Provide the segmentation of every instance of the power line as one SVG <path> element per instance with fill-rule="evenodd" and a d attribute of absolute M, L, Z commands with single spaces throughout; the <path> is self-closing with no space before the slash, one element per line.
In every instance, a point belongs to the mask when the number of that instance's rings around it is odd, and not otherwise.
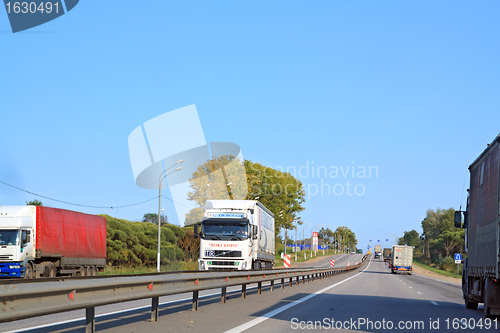
<path fill-rule="evenodd" d="M 113 209 L 122 208 L 140 205 L 153 200 L 157 199 L 158 197 L 156 196 L 150 199 L 140 202 L 132 204 L 117 206 L 101 206 L 87 205 L 74 203 L 56 199 L 45 196 L 26 190 L 13 185 L 12 185 L 0 180 L 0 183 L 26 193 L 39 197 L 49 200 L 70 205 L 89 208 L 98 208 Z M 170 200 L 172 199 L 166 198 Z"/>

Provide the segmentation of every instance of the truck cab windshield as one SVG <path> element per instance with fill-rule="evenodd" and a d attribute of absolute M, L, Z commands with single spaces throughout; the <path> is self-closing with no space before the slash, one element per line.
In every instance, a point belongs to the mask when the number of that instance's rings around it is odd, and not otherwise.
<path fill-rule="evenodd" d="M 249 237 L 248 220 L 240 221 L 227 221 L 207 220 L 202 223 L 201 232 L 201 239 L 218 240 L 244 240 Z"/>
<path fill-rule="evenodd" d="M 0 245 L 18 245 L 19 243 L 19 230 L 0 230 Z"/>

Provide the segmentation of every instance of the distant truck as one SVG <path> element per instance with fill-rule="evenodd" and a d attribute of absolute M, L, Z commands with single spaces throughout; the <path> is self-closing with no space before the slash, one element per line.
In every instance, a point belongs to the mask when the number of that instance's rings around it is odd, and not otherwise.
<path fill-rule="evenodd" d="M 390 248 L 384 248 L 383 251 L 383 258 L 384 262 L 390 262 L 392 253 L 392 249 Z"/>
<path fill-rule="evenodd" d="M 479 303 L 484 303 L 484 310 L 487 317 L 500 314 L 500 252 L 499 248 L 500 218 L 499 214 L 500 196 L 500 134 L 469 167 L 470 175 L 470 186 L 465 213 L 460 211 L 455 212 L 455 226 L 466 228 L 465 245 L 465 250 L 467 257 L 464 261 L 462 279 L 463 296 L 466 308 L 477 309 Z M 464 213 L 464 220 L 462 225 L 462 213 Z"/>
<path fill-rule="evenodd" d="M 78 275 L 82 276 L 95 275 L 97 270 L 104 268 L 106 264 L 106 220 L 102 217 L 67 210 L 38 206 L 0 206 L 0 277 L 22 277 L 27 278 L 54 277 L 58 275 Z"/>
<path fill-rule="evenodd" d="M 382 254 L 382 252 L 381 245 L 375 245 L 374 248 L 374 258 L 380 258 Z"/>
<path fill-rule="evenodd" d="M 258 201 L 252 200 L 208 200 L 199 232 L 196 224 L 194 233 L 200 237 L 200 247 L 199 270 L 239 270 L 262 269 L 272 269 L 275 261 L 275 221 L 273 213 Z"/>
<path fill-rule="evenodd" d="M 356 251 L 357 254 L 363 254 L 363 249 L 358 248 Z"/>
<path fill-rule="evenodd" d="M 392 249 L 390 270 L 394 274 L 399 272 L 403 272 L 410 275 L 412 274 L 413 250 L 413 246 L 399 245 L 393 245 Z"/>

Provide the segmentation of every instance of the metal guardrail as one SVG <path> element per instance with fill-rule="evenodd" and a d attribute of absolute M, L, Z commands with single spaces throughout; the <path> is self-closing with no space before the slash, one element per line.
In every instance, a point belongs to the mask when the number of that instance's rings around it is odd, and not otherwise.
<path fill-rule="evenodd" d="M 279 269 L 256 271 L 197 272 L 170 274 L 157 274 L 134 276 L 123 276 L 108 278 L 51 281 L 14 284 L 0 286 L 0 322 L 5 322 L 80 309 L 86 309 L 86 332 L 95 332 L 95 307 L 102 305 L 148 298 L 152 298 L 151 315 L 151 321 L 158 321 L 159 303 L 159 297 L 177 294 L 193 292 L 192 308 L 195 312 L 198 308 L 198 299 L 199 291 L 210 289 L 221 288 L 221 302 L 226 303 L 227 287 L 242 285 L 241 293 L 242 297 L 246 297 L 247 284 L 257 284 L 258 294 L 262 294 L 262 283 L 269 282 L 271 291 L 275 289 L 275 281 L 279 280 L 282 289 L 287 284 L 291 287 L 294 283 L 299 284 L 321 279 L 358 268 L 365 260 L 366 256 L 356 265 L 340 268 Z"/>

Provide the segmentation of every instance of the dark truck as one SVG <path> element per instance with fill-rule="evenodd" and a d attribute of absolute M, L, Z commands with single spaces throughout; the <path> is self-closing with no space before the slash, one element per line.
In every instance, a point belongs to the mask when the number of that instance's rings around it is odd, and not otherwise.
<path fill-rule="evenodd" d="M 392 249 L 390 248 L 384 248 L 383 251 L 383 258 L 384 262 L 388 262 L 389 261 L 390 263 L 392 253 Z"/>
<path fill-rule="evenodd" d="M 499 216 L 500 166 L 500 158 L 499 154 L 500 140 L 500 134 L 482 153 L 469 167 L 470 175 L 470 185 L 466 211 L 455 211 L 455 226 L 466 228 L 465 249 L 467 257 L 464 261 L 462 283 L 463 294 L 466 308 L 477 309 L 479 303 L 484 303 L 484 310 L 487 317 L 500 314 L 500 284 L 499 263 L 500 257 L 499 244 L 500 220 Z M 464 217 L 462 224 L 462 212 Z"/>

